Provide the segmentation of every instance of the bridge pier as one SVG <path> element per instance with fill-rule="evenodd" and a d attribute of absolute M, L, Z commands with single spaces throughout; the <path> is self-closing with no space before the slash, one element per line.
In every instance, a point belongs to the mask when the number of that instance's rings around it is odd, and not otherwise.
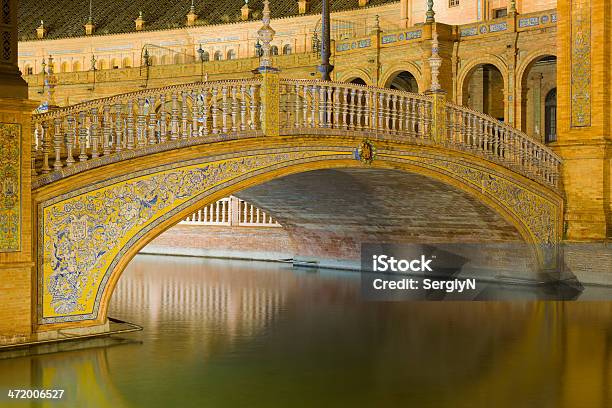
<path fill-rule="evenodd" d="M 3 8 L 0 23 L 3 41 L 3 51 L 0 55 L 0 130 L 0 299 L 0 344 L 19 341 L 30 336 L 32 332 L 33 288 L 33 265 L 31 190 L 31 113 L 36 105 L 27 99 L 28 89 L 17 67 L 17 0 L 9 0 L 8 8 Z"/>
<path fill-rule="evenodd" d="M 558 4 L 559 18 L 557 36 L 558 62 L 558 142 L 555 147 L 564 160 L 562 178 L 567 202 L 565 218 L 566 226 L 565 238 L 570 241 L 604 242 L 612 237 L 612 133 L 611 129 L 612 109 L 612 100 L 609 86 L 611 81 L 609 64 L 612 57 L 612 48 L 608 37 L 612 26 L 612 0 L 560 0 Z"/>

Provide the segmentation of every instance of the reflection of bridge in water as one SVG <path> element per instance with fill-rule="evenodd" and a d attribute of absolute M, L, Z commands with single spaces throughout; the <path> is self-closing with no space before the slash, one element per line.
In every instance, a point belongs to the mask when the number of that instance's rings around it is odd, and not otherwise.
<path fill-rule="evenodd" d="M 119 280 L 113 299 L 112 309 L 129 310 L 139 303 L 148 306 L 137 316 L 133 317 L 146 323 L 147 328 L 154 328 L 161 321 L 180 321 L 191 320 L 204 321 L 203 325 L 209 327 L 223 327 L 223 331 L 230 336 L 252 336 L 264 329 L 276 319 L 289 292 L 294 290 L 295 281 L 290 275 L 279 283 L 273 271 L 266 280 L 264 271 L 257 281 L 249 278 L 249 271 L 243 272 L 237 267 L 227 271 L 223 270 L 224 262 L 213 261 L 203 264 L 196 260 L 182 259 L 180 273 L 167 273 L 168 265 L 173 265 L 172 258 L 168 258 L 168 263 L 144 256 L 128 268 L 126 275 Z"/>

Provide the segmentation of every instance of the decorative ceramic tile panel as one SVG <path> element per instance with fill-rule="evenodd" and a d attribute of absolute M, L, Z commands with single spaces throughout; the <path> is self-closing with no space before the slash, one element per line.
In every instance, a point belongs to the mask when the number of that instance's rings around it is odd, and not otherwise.
<path fill-rule="evenodd" d="M 21 247 L 21 125 L 12 123 L 0 123 L 0 252 L 13 252 L 20 251 Z"/>

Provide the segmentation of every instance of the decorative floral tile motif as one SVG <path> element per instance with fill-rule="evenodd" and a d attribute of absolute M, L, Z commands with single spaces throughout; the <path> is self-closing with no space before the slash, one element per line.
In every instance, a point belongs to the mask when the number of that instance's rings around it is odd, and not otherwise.
<path fill-rule="evenodd" d="M 0 123 L 0 252 L 15 252 L 20 250 L 21 244 L 21 148 L 21 126 L 18 124 L 6 123 Z"/>

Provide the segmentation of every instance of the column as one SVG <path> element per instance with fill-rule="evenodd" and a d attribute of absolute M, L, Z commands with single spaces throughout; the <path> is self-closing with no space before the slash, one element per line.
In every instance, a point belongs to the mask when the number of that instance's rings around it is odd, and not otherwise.
<path fill-rule="evenodd" d="M 31 139 L 30 120 L 35 104 L 27 100 L 27 84 L 22 78 L 17 66 L 17 0 L 0 0 L 0 162 L 0 218 L 4 227 L 0 230 L 0 341 L 5 342 L 23 341 L 32 333 L 32 223 L 31 200 Z"/>
<path fill-rule="evenodd" d="M 611 132 L 612 104 L 610 89 L 610 61 L 612 57 L 612 48 L 609 34 L 612 27 L 612 0 L 559 0 L 558 5 L 557 45 L 558 53 L 557 77 L 558 87 L 558 142 L 555 147 L 564 160 L 562 179 L 567 200 L 565 217 L 566 225 L 566 238 L 571 241 L 601 241 L 612 237 L 612 190 L 610 182 L 612 178 L 612 136 Z"/>

